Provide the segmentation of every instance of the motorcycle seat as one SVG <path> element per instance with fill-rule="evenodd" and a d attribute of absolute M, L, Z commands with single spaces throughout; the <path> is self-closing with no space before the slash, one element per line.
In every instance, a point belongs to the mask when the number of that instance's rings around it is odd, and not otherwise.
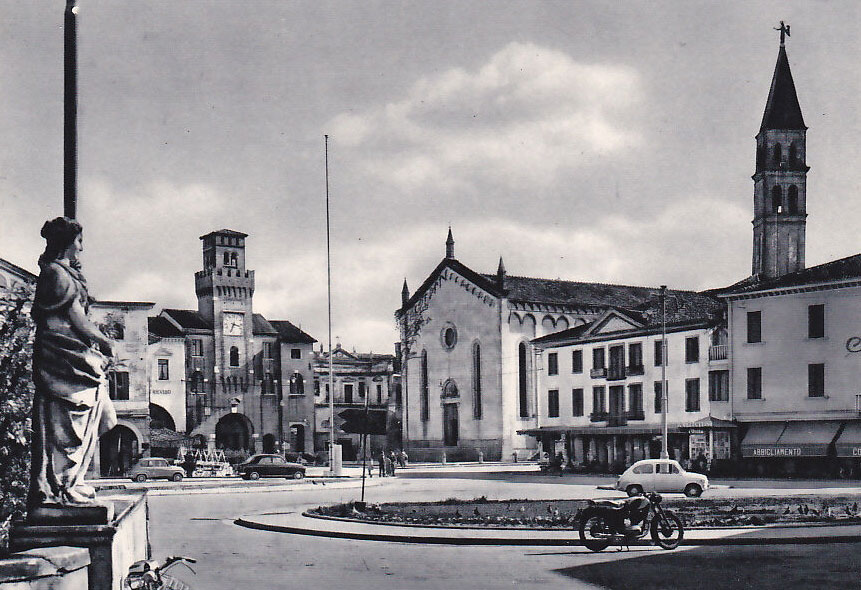
<path fill-rule="evenodd" d="M 595 506 L 603 508 L 614 509 L 622 509 L 626 506 L 625 500 L 595 500 L 593 502 Z"/>

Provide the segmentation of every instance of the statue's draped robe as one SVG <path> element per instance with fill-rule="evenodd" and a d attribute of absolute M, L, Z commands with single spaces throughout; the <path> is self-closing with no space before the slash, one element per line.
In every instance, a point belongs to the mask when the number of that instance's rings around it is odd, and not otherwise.
<path fill-rule="evenodd" d="M 36 323 L 33 364 L 35 391 L 33 410 L 32 460 L 29 505 L 33 507 L 48 503 L 72 505 L 95 501 L 94 489 L 84 484 L 84 478 L 97 447 L 98 437 L 116 425 L 116 413 L 108 394 L 105 373 L 106 358 L 91 346 L 89 339 L 74 328 L 69 317 L 70 306 L 77 298 L 86 313 L 89 303 L 86 282 L 80 271 L 60 261 L 51 261 L 41 265 L 33 309 L 33 316 Z"/>

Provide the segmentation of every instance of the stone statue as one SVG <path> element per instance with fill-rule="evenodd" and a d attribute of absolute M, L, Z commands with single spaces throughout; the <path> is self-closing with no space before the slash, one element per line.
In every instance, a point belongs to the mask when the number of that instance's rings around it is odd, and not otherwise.
<path fill-rule="evenodd" d="M 33 360 L 33 377 L 35 388 L 32 419 L 32 459 L 28 509 L 33 510 L 53 505 L 63 507 L 97 505 L 94 488 L 84 484 L 84 478 L 94 455 L 99 437 L 116 425 L 116 413 L 108 394 L 105 368 L 114 354 L 114 344 L 87 317 L 90 300 L 77 255 L 83 250 L 81 225 L 71 218 L 59 217 L 45 223 L 40 233 L 47 243 L 45 251 L 39 259 L 40 270 L 32 312 L 36 327 Z"/>

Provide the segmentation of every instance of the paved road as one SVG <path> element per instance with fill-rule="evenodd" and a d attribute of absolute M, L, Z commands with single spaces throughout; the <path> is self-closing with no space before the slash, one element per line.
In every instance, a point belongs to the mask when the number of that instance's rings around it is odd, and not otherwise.
<path fill-rule="evenodd" d="M 155 557 L 178 553 L 199 558 L 197 577 L 187 573 L 182 576 L 196 588 L 235 590 L 241 588 L 290 588 L 308 585 L 318 589 L 405 589 L 468 588 L 473 589 L 510 587 L 545 589 L 551 584 L 563 584 L 567 588 L 595 588 L 577 578 L 577 567 L 641 558 L 648 559 L 666 552 L 650 547 L 636 548 L 628 552 L 607 551 L 596 555 L 581 548 L 423 546 L 408 544 L 316 538 L 244 529 L 233 524 L 233 518 L 245 514 L 296 510 L 308 504 L 341 502 L 358 498 L 358 489 L 304 484 L 277 491 L 263 492 L 225 489 L 216 494 L 186 496 L 179 494 L 150 497 L 151 540 Z M 472 477 L 451 477 L 441 471 L 437 477 L 402 477 L 375 481 L 376 486 L 367 490 L 368 501 L 435 500 L 452 497 L 529 498 L 591 497 L 609 494 L 595 488 L 594 482 L 574 483 L 577 479 L 512 475 L 499 479 L 496 474 L 473 473 Z M 714 490 L 714 494 L 763 494 L 800 493 L 805 490 L 749 489 L 739 490 Z M 696 580 L 680 571 L 675 580 Z M 841 488 L 840 492 L 854 491 L 861 494 L 860 488 Z M 692 582 L 690 588 L 702 588 Z"/>

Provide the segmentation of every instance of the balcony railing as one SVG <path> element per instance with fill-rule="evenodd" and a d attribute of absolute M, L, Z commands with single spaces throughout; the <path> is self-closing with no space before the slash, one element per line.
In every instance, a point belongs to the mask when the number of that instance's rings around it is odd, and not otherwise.
<path fill-rule="evenodd" d="M 644 367 L 641 363 L 637 365 L 629 365 L 627 368 L 627 373 L 629 376 L 640 375 L 644 375 Z"/>
<path fill-rule="evenodd" d="M 608 380 L 624 380 L 626 377 L 625 367 L 610 367 L 607 377 Z"/>
<path fill-rule="evenodd" d="M 630 421 L 641 421 L 645 419 L 644 411 L 641 409 L 637 410 L 629 410 L 627 413 L 627 419 Z"/>
<path fill-rule="evenodd" d="M 607 412 L 600 411 L 602 412 L 594 412 L 590 414 L 590 422 L 599 422 L 608 420 L 609 416 Z"/>
<path fill-rule="evenodd" d="M 728 345 L 714 345 L 709 347 L 709 361 L 726 360 L 728 357 Z"/>
<path fill-rule="evenodd" d="M 607 369 L 603 367 L 601 368 L 594 368 L 590 370 L 590 378 L 605 378 L 607 375 Z"/>
<path fill-rule="evenodd" d="M 626 415 L 621 415 L 613 414 L 608 416 L 608 426 L 623 426 L 627 424 L 627 419 Z"/>

